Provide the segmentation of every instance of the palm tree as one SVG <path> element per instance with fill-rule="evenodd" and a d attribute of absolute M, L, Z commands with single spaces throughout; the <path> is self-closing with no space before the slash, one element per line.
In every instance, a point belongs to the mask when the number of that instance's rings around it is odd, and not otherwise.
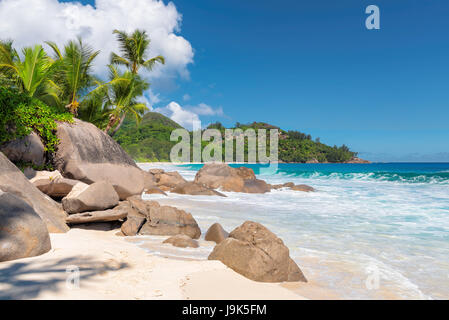
<path fill-rule="evenodd" d="M 94 90 L 90 93 L 81 101 L 80 106 L 78 110 L 78 115 L 79 119 L 92 123 L 101 129 L 104 129 L 108 123 L 109 115 L 113 111 L 110 105 L 106 104 L 107 100 L 107 86 L 104 87 Z"/>
<path fill-rule="evenodd" d="M 0 42 L 0 77 L 3 83 L 16 88 L 22 92 L 26 93 L 28 96 L 37 98 L 43 100 L 50 100 L 50 97 L 56 98 L 55 86 L 51 78 L 54 71 L 54 62 L 45 52 L 41 45 L 37 45 L 33 47 L 27 47 L 23 49 L 21 55 L 12 47 L 12 40 L 5 42 Z"/>
<path fill-rule="evenodd" d="M 79 101 L 85 91 L 93 85 L 95 80 L 91 73 L 93 62 L 100 52 L 101 51 L 95 51 L 89 46 L 84 44 L 80 38 L 76 41 L 70 41 L 65 45 L 63 54 L 54 42 L 46 42 L 53 50 L 55 54 L 56 66 L 58 72 L 55 78 L 55 82 L 59 87 L 61 94 L 63 103 L 66 104 L 65 106 L 72 114 L 77 115 L 77 111 L 79 106 Z"/>
<path fill-rule="evenodd" d="M 109 65 L 110 76 L 110 82 L 103 84 L 99 84 L 97 88 L 90 94 L 96 94 L 103 91 L 105 96 L 105 103 L 103 108 L 109 115 L 108 122 L 104 131 L 112 136 L 119 130 L 128 114 L 133 114 L 138 124 L 141 121 L 142 117 L 148 108 L 145 104 L 138 101 L 138 97 L 142 96 L 145 90 L 149 89 L 149 84 L 139 76 L 129 71 L 121 73 L 118 70 L 115 65 Z M 111 133 L 109 131 L 113 129 Z"/>
<path fill-rule="evenodd" d="M 116 34 L 122 56 L 115 53 L 111 53 L 111 64 L 122 65 L 126 66 L 133 74 L 137 74 L 140 68 L 143 67 L 149 71 L 151 71 L 157 62 L 165 65 L 165 58 L 160 55 L 153 58 L 147 59 L 147 53 L 148 53 L 151 41 L 145 31 L 141 30 L 136 30 L 131 34 L 129 34 L 124 31 L 114 30 L 113 33 Z"/>

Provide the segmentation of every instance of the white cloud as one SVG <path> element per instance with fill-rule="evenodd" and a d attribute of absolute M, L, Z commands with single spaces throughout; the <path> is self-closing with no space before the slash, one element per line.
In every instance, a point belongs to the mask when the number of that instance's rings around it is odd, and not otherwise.
<path fill-rule="evenodd" d="M 158 108 L 153 111 L 159 112 L 167 116 L 172 120 L 176 122 L 188 130 L 192 130 L 194 123 L 200 121 L 198 115 L 190 111 L 183 108 L 176 102 L 170 102 L 166 107 L 162 108 Z"/>
<path fill-rule="evenodd" d="M 190 42 L 175 33 L 180 31 L 182 16 L 177 10 L 173 3 L 164 4 L 164 2 L 155 0 L 96 0 L 95 7 L 74 2 L 61 3 L 56 0 L 0 0 L 0 37 L 14 40 L 16 47 L 28 46 L 50 40 L 61 46 L 68 40 L 81 36 L 86 43 L 88 43 L 101 52 L 96 62 L 95 71 L 101 75 L 105 75 L 110 53 L 114 51 L 118 53 L 117 41 L 112 33 L 113 29 L 125 30 L 130 32 L 138 28 L 146 30 L 152 39 L 150 53 L 151 57 L 160 54 L 166 58 L 166 65 L 156 67 L 149 77 L 153 79 L 168 79 L 180 76 L 188 79 L 189 75 L 187 67 L 193 60 L 194 54 Z"/>
<path fill-rule="evenodd" d="M 183 96 L 183 100 L 185 101 L 189 101 L 191 98 L 192 97 L 188 94 L 186 94 Z"/>
<path fill-rule="evenodd" d="M 183 107 L 175 102 L 171 102 L 166 106 L 162 108 L 157 108 L 153 110 L 156 112 L 162 113 L 185 128 L 191 130 L 195 122 L 201 121 L 199 116 L 218 116 L 223 117 L 224 115 L 223 111 L 221 107 L 215 109 L 208 105 L 204 103 L 202 103 L 197 106 L 187 106 Z"/>
<path fill-rule="evenodd" d="M 191 111 L 199 115 L 209 116 L 213 116 L 215 115 L 220 116 L 224 116 L 223 110 L 222 107 L 217 108 L 215 109 L 208 105 L 204 103 L 201 103 L 197 106 L 188 107 Z"/>
<path fill-rule="evenodd" d="M 156 93 L 154 93 L 152 89 L 149 89 L 148 91 L 149 101 L 152 107 L 153 106 L 161 101 L 160 94 Z"/>

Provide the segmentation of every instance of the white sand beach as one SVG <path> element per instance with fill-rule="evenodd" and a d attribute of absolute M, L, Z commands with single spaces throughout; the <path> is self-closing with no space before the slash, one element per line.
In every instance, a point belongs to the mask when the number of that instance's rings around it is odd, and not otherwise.
<path fill-rule="evenodd" d="M 254 282 L 238 274 L 218 261 L 191 261 L 165 258 L 152 255 L 121 237 L 115 235 L 116 231 L 101 231 L 77 229 L 71 229 L 67 234 L 51 234 L 52 250 L 41 256 L 0 263 L 0 299 L 54 299 L 58 300 L 73 299 L 98 299 L 102 300 L 117 299 L 238 299 L 306 299 L 292 290 L 302 286 L 307 294 L 309 284 L 297 283 L 284 284 Z M 75 268 L 79 268 L 80 278 L 78 288 L 73 280 Z M 310 287 L 310 294 L 316 299 L 316 290 Z"/>

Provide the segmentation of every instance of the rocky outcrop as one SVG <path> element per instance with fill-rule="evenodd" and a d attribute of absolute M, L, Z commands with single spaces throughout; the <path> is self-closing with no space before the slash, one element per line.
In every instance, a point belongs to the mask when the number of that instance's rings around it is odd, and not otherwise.
<path fill-rule="evenodd" d="M 147 194 L 161 194 L 167 196 L 167 194 L 162 190 L 160 188 L 156 186 L 151 186 L 153 187 L 149 187 L 145 189 L 144 193 Z"/>
<path fill-rule="evenodd" d="M 45 148 L 42 142 L 39 137 L 36 133 L 32 132 L 31 134 L 23 138 L 14 140 L 6 143 L 0 146 L 0 151 L 11 161 L 17 163 L 19 162 L 24 163 L 30 163 L 36 166 L 43 166 L 45 163 Z"/>
<path fill-rule="evenodd" d="M 122 234 L 125 236 L 133 236 L 137 235 L 146 220 L 146 216 L 143 216 L 134 209 L 131 209 L 128 213 L 126 221 L 122 224 L 121 229 Z"/>
<path fill-rule="evenodd" d="M 167 206 L 160 206 L 158 202 L 154 201 L 145 201 L 139 196 L 128 197 L 126 202 L 129 204 L 130 210 L 128 210 L 127 220 L 123 223 L 121 231 L 125 236 L 133 236 L 137 234 L 146 235 L 166 235 L 168 236 L 180 234 L 184 234 L 194 239 L 198 239 L 200 237 L 201 233 L 197 223 L 191 214 L 173 207 Z"/>
<path fill-rule="evenodd" d="M 186 248 L 187 247 L 198 248 L 199 246 L 198 241 L 194 240 L 188 236 L 183 234 L 179 234 L 169 238 L 164 241 L 163 242 L 163 243 L 170 244 L 176 247 Z"/>
<path fill-rule="evenodd" d="M 150 170 L 150 173 L 154 176 L 156 184 L 161 190 L 166 191 L 171 191 L 171 190 L 179 185 L 183 184 L 187 182 L 178 172 L 164 172 L 162 169 L 162 172 L 153 170 L 153 172 L 157 172 L 152 174 Z"/>
<path fill-rule="evenodd" d="M 317 191 L 312 187 L 307 185 L 295 185 L 291 187 L 290 188 L 290 189 L 296 191 L 309 192 L 313 192 Z"/>
<path fill-rule="evenodd" d="M 74 214 L 68 216 L 66 222 L 71 225 L 75 225 L 79 224 L 105 222 L 120 221 L 125 219 L 128 215 L 130 207 L 126 205 L 120 205 L 110 210 L 98 211 L 86 212 Z"/>
<path fill-rule="evenodd" d="M 270 185 L 268 185 L 265 181 L 257 179 L 254 179 L 250 180 L 244 180 L 244 184 L 242 190 L 239 192 L 248 193 L 266 193 L 271 191 Z"/>
<path fill-rule="evenodd" d="M 112 185 L 108 182 L 102 181 L 103 182 L 98 182 L 88 185 L 81 182 L 75 185 L 70 193 L 66 197 L 62 199 L 62 204 L 64 209 L 67 213 L 72 214 L 88 211 L 99 211 L 112 208 L 118 205 L 119 201 L 119 197 Z"/>
<path fill-rule="evenodd" d="M 199 226 L 191 214 L 177 208 L 166 206 L 151 206 L 147 216 L 147 221 L 142 227 L 139 233 L 143 235 L 172 235 L 183 234 L 187 235 L 193 239 L 197 239 L 200 237 L 201 233 Z"/>
<path fill-rule="evenodd" d="M 10 193 L 6 193 L 0 190 L 0 262 L 35 256 L 43 254 L 47 252 L 51 249 L 50 239 L 46 225 L 32 207 L 22 199 Z"/>
<path fill-rule="evenodd" d="M 288 183 L 273 185 L 271 185 L 271 188 L 276 190 L 284 188 L 290 188 L 294 186 L 295 184 L 292 182 L 286 182 Z"/>
<path fill-rule="evenodd" d="M 61 172 L 64 177 L 81 181 L 85 183 L 90 184 L 101 181 L 107 181 L 112 185 L 122 200 L 134 195 L 139 195 L 143 192 L 145 185 L 145 178 L 141 171 L 130 157 L 111 137 L 100 130 L 92 124 L 75 119 L 75 123 L 70 123 L 64 122 L 58 123 L 57 135 L 60 140 L 57 151 L 53 160 L 55 168 Z"/>
<path fill-rule="evenodd" d="M 231 192 L 260 193 L 265 193 L 270 191 L 270 186 L 263 181 L 256 179 L 255 175 L 252 169 L 244 167 L 238 168 L 233 168 L 226 164 L 205 164 L 198 172 L 195 177 L 194 183 L 201 184 L 213 189 L 221 188 L 221 190 Z"/>
<path fill-rule="evenodd" d="M 362 159 L 357 157 L 354 157 L 350 159 L 351 160 L 345 162 L 345 163 L 356 164 L 367 164 L 371 163 L 370 161 Z"/>
<path fill-rule="evenodd" d="M 5 192 L 11 193 L 22 199 L 32 207 L 45 223 L 49 232 L 54 233 L 67 232 L 69 229 L 65 222 L 66 216 L 67 216 L 60 205 L 37 189 L 24 175 L 22 172 L 1 153 L 0 154 L 0 188 Z"/>
<path fill-rule="evenodd" d="M 128 199 L 127 204 L 129 207 L 127 218 L 125 222 L 121 225 L 121 231 L 124 236 L 136 236 L 145 222 L 150 210 L 151 206 L 160 206 L 157 202 L 150 201 L 146 201 L 142 200 L 139 196 L 134 196 L 129 198 Z"/>
<path fill-rule="evenodd" d="M 150 213 L 151 208 L 154 207 L 160 207 L 159 203 L 155 201 L 148 201 L 144 200 L 139 196 L 132 196 L 127 199 L 131 207 L 131 208 L 135 209 L 138 213 L 146 217 L 148 217 Z"/>
<path fill-rule="evenodd" d="M 53 198 L 57 199 L 62 198 L 66 196 L 70 193 L 72 189 L 79 181 L 65 178 L 63 178 L 59 171 L 55 171 L 51 172 L 47 171 L 38 171 L 34 173 L 34 177 L 30 179 L 31 183 L 42 192 Z"/>
<path fill-rule="evenodd" d="M 200 184 L 198 184 L 194 182 L 187 182 L 180 184 L 173 188 L 171 191 L 173 193 L 188 195 L 200 195 L 217 196 L 226 197 L 225 195 L 219 192 Z"/>
<path fill-rule="evenodd" d="M 229 233 L 224 230 L 222 226 L 218 223 L 215 223 L 210 227 L 206 233 L 205 238 L 206 241 L 212 241 L 217 243 L 218 244 L 225 240 L 229 235 Z"/>
<path fill-rule="evenodd" d="M 289 255 L 289 249 L 284 245 L 283 241 L 261 224 L 248 221 L 231 232 L 229 237 L 216 246 L 210 255 L 208 260 L 218 260 L 237 272 L 252 280 L 263 282 L 307 281 L 303 274 L 299 268 Z"/>
<path fill-rule="evenodd" d="M 160 174 L 164 173 L 164 170 L 162 169 L 150 169 L 148 172 L 154 175 Z"/>

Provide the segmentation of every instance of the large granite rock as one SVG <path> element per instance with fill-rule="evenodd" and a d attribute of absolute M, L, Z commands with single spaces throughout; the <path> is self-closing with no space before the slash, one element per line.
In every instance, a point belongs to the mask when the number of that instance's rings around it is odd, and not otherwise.
<path fill-rule="evenodd" d="M 233 168 L 226 164 L 205 164 L 198 172 L 195 177 L 194 183 L 201 184 L 213 189 L 221 188 L 221 190 L 231 192 L 258 193 L 265 193 L 271 190 L 270 186 L 263 181 L 257 179 L 252 169 L 244 167 L 237 168 Z"/>
<path fill-rule="evenodd" d="M 146 222 L 141 228 L 139 233 L 143 235 L 172 235 L 183 234 L 187 235 L 193 239 L 197 239 L 200 237 L 201 233 L 199 226 L 191 214 L 173 207 L 167 206 L 151 206 L 148 213 Z"/>
<path fill-rule="evenodd" d="M 47 228 L 45 224 L 33 208 L 22 199 L 10 193 L 5 193 L 0 190 L 0 262 L 35 256 L 43 254 L 47 252 L 51 249 L 51 244 Z"/>
<path fill-rule="evenodd" d="M 60 140 L 57 151 L 53 160 L 55 168 L 61 172 L 64 177 L 84 182 L 90 184 L 101 181 L 106 181 L 113 185 L 121 200 L 124 200 L 130 196 L 142 194 L 145 186 L 145 178 L 141 171 L 126 152 L 111 137 L 100 130 L 92 124 L 76 119 L 74 123 L 70 123 L 64 122 L 58 123 L 57 135 Z"/>
<path fill-rule="evenodd" d="M 29 163 L 33 164 L 37 166 L 43 166 L 45 163 L 45 148 L 42 142 L 39 137 L 36 133 L 32 132 L 31 134 L 23 138 L 14 140 L 4 144 L 0 146 L 0 151 L 3 152 L 6 157 L 13 162 Z"/>
<path fill-rule="evenodd" d="M 308 282 L 299 268 L 289 255 L 289 249 L 284 245 L 283 241 L 261 224 L 248 221 L 231 232 L 229 237 L 216 246 L 210 255 L 208 260 L 219 260 L 232 269 L 250 279 L 262 282 L 286 282 L 299 281 Z"/>
<path fill-rule="evenodd" d="M 121 225 L 121 231 L 124 236 L 133 236 L 137 235 L 146 220 L 146 218 L 149 213 L 150 208 L 152 204 L 159 206 L 158 202 L 150 202 L 142 200 L 139 196 L 134 196 L 129 198 L 126 202 L 129 208 L 126 221 Z"/>
<path fill-rule="evenodd" d="M 186 182 L 178 185 L 171 190 L 172 194 L 173 193 L 188 195 L 200 195 L 217 196 L 226 197 L 226 195 L 200 184 L 193 182 Z"/>
<path fill-rule="evenodd" d="M 75 185 L 70 193 L 66 197 L 62 199 L 62 204 L 64 209 L 67 213 L 72 214 L 88 211 L 99 211 L 112 208 L 119 204 L 119 197 L 112 185 L 104 181 L 97 182 L 90 185 L 80 182 Z"/>
<path fill-rule="evenodd" d="M 194 248 L 198 248 L 199 246 L 198 241 L 194 240 L 188 236 L 184 234 L 179 234 L 169 238 L 164 241 L 163 242 L 163 243 L 168 244 L 170 244 L 176 247 L 185 248 L 190 247 Z"/>
<path fill-rule="evenodd" d="M 63 178 L 59 171 L 55 171 L 51 172 L 47 171 L 37 171 L 34 175 L 29 181 L 42 192 L 53 198 L 62 198 L 66 196 L 70 193 L 72 189 L 79 181 L 65 178 Z"/>
<path fill-rule="evenodd" d="M 134 236 L 138 234 L 141 228 L 145 222 L 146 218 L 140 214 L 134 209 L 131 209 L 128 213 L 126 221 L 122 224 L 121 228 L 121 232 L 126 236 Z"/>
<path fill-rule="evenodd" d="M 170 191 L 174 188 L 178 186 L 187 182 L 178 172 L 167 172 L 161 171 L 152 171 L 157 173 L 151 173 L 149 174 L 153 174 L 156 184 L 161 190 L 166 191 Z"/>
<path fill-rule="evenodd" d="M 56 233 L 67 232 L 69 229 L 65 222 L 67 214 L 63 211 L 61 206 L 49 197 L 44 194 L 35 187 L 14 164 L 9 161 L 6 156 L 0 153 L 0 188 L 5 192 L 11 193 L 22 199 L 30 205 L 42 219 L 46 225 L 49 232 L 52 233 Z"/>
<path fill-rule="evenodd" d="M 215 223 L 210 227 L 206 233 L 205 238 L 206 241 L 212 241 L 217 243 L 218 244 L 225 240 L 229 235 L 229 233 L 224 230 L 222 226 L 218 223 Z"/>

